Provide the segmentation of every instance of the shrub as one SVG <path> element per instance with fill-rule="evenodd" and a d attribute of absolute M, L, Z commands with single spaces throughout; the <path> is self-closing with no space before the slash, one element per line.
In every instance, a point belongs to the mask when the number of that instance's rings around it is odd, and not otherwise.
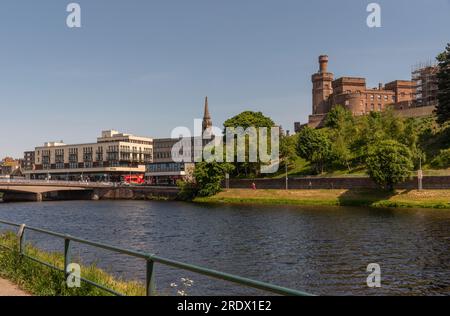
<path fill-rule="evenodd" d="M 398 183 L 403 182 L 409 178 L 411 170 L 413 170 L 412 154 L 406 146 L 392 140 L 378 142 L 369 147 L 367 160 L 366 161 L 369 176 L 383 189 L 392 190 L 394 189 L 394 185 Z"/>
<path fill-rule="evenodd" d="M 439 155 L 435 157 L 431 163 L 432 166 L 436 168 L 442 168 L 442 169 L 446 168 L 450 168 L 450 147 L 449 149 L 443 150 L 440 151 Z"/>

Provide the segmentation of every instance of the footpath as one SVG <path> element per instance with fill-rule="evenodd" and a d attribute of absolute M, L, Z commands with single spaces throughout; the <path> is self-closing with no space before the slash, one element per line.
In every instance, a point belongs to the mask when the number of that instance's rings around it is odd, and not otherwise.
<path fill-rule="evenodd" d="M 0 296 L 28 296 L 30 295 L 21 290 L 15 285 L 9 281 L 4 279 L 0 278 Z"/>

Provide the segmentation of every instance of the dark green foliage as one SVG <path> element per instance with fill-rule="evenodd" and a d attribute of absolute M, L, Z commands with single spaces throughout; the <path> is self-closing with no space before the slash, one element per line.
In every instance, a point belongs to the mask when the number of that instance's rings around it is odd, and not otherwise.
<path fill-rule="evenodd" d="M 245 129 L 249 127 L 253 127 L 257 128 L 262 127 L 272 127 L 276 124 L 268 117 L 264 116 L 262 112 L 245 111 L 229 119 L 224 123 L 224 127 L 241 127 Z"/>
<path fill-rule="evenodd" d="M 388 190 L 393 190 L 395 184 L 400 183 L 408 179 L 413 168 L 411 151 L 404 145 L 392 140 L 385 141 L 381 141 L 373 144 L 369 147 L 366 163 L 369 176 L 382 188 Z"/>
<path fill-rule="evenodd" d="M 315 167 L 316 172 L 323 173 L 327 162 L 331 156 L 331 143 L 324 130 L 319 130 L 306 127 L 300 131 L 297 140 L 297 153 L 300 157 L 305 159 L 311 162 Z"/>
<path fill-rule="evenodd" d="M 198 193 L 198 189 L 195 183 L 196 182 L 179 180 L 178 182 L 177 180 L 177 186 L 178 186 L 180 190 L 177 196 L 177 199 L 183 201 L 191 201 L 196 197 Z"/>
<path fill-rule="evenodd" d="M 352 124 L 354 121 L 353 117 L 351 112 L 342 106 L 341 105 L 337 105 L 329 112 L 326 118 L 325 122 L 325 126 L 332 129 L 336 129 L 341 130 L 346 128 L 348 124 Z"/>
<path fill-rule="evenodd" d="M 297 135 L 291 136 L 289 136 L 281 135 L 280 140 L 280 156 L 282 163 L 282 165 L 283 169 L 287 163 L 288 167 L 288 168 L 292 167 L 298 158 L 296 150 L 297 140 Z"/>
<path fill-rule="evenodd" d="M 437 76 L 438 80 L 438 89 L 439 87 L 438 99 L 439 103 L 436 110 L 437 119 L 438 123 L 442 124 L 450 120 L 450 44 L 448 44 L 445 51 L 438 56 L 437 59 L 439 63 L 439 71 Z"/>
<path fill-rule="evenodd" d="M 268 135 L 270 135 L 270 129 L 276 125 L 271 118 L 265 116 L 260 112 L 245 111 L 227 120 L 224 124 L 224 128 L 237 128 L 241 127 L 245 130 L 250 127 L 255 127 L 258 131 L 258 137 L 259 135 L 259 128 L 264 128 L 265 126 L 268 130 Z M 249 154 L 248 156 L 249 148 L 249 138 L 250 137 L 246 136 L 246 162 L 236 162 L 232 164 L 236 167 L 235 168 L 232 176 L 241 177 L 256 177 L 260 175 L 261 165 L 263 165 L 259 162 L 249 162 Z M 270 137 L 268 137 L 268 150 L 271 151 L 270 144 Z M 237 142 L 235 145 L 235 161 L 237 161 L 236 157 L 237 151 Z M 259 150 L 259 143 L 258 148 Z"/>
<path fill-rule="evenodd" d="M 211 162 L 202 162 L 197 164 L 194 172 L 194 176 L 197 188 L 197 195 L 201 197 L 205 197 L 214 195 L 220 192 L 222 188 L 222 183 L 225 178 L 226 173 L 232 172 L 234 168 L 231 164 L 227 163 Z"/>
<path fill-rule="evenodd" d="M 443 150 L 441 150 L 441 151 L 437 157 L 435 157 L 431 163 L 432 166 L 436 168 L 450 168 L 450 147 L 449 149 Z"/>
<path fill-rule="evenodd" d="M 214 195 L 218 193 L 222 190 L 222 182 L 224 181 L 226 173 L 231 173 L 235 169 L 233 165 L 229 163 L 211 162 L 201 162 L 196 165 L 193 176 L 194 176 L 192 181 L 180 181 L 176 183 L 180 189 L 180 193 L 178 195 L 178 199 L 186 201 L 190 201 L 197 197 L 206 197 Z"/>

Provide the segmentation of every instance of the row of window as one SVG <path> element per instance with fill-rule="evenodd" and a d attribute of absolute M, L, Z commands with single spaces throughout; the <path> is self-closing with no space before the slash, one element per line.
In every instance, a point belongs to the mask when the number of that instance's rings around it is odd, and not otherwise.
<path fill-rule="evenodd" d="M 146 167 L 147 172 L 180 172 L 185 170 L 185 164 L 183 163 L 157 163 L 155 164 L 151 164 Z"/>

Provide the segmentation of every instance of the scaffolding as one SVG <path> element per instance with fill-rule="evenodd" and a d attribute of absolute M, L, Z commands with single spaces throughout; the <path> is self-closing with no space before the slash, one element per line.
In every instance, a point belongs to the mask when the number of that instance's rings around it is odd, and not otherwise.
<path fill-rule="evenodd" d="M 417 64 L 412 70 L 412 80 L 414 84 L 416 93 L 414 103 L 414 107 L 431 106 L 436 106 L 438 102 L 438 78 L 437 80 L 438 67 L 435 62 L 429 61 L 429 62 Z"/>

